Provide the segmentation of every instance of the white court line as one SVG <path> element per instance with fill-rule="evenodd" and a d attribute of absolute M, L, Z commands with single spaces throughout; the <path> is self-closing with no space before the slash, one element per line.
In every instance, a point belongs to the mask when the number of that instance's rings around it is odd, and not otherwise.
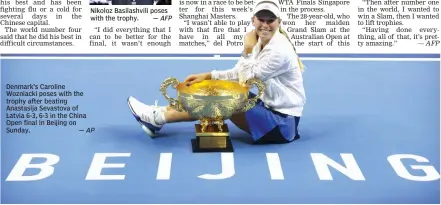
<path fill-rule="evenodd" d="M 157 175 L 156 179 L 159 180 L 169 180 L 170 178 L 171 173 L 172 159 L 172 153 L 161 153 L 158 167 Z"/>
<path fill-rule="evenodd" d="M 60 60 L 58 59 L 67 60 L 239 60 L 241 57 L 221 57 L 215 56 L 217 57 L 0 57 L 0 59 L 21 59 L 44 60 Z M 441 61 L 441 58 L 311 58 L 305 57 L 301 60 L 314 61 Z"/>

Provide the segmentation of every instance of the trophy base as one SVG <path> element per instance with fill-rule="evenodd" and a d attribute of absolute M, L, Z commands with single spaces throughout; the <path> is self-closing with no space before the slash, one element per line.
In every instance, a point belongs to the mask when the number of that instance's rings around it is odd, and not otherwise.
<path fill-rule="evenodd" d="M 217 125 L 208 125 L 205 132 L 200 131 L 202 127 L 199 123 L 195 125 L 196 131 L 196 139 L 191 139 L 193 153 L 214 152 L 234 152 L 233 146 L 229 136 L 229 130 L 226 124 L 222 125 L 222 132 L 218 129 Z"/>

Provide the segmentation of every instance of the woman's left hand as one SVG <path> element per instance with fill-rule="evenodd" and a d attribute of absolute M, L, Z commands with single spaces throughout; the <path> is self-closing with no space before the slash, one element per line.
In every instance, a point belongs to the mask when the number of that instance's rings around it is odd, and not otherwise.
<path fill-rule="evenodd" d="M 211 73 L 203 73 L 199 74 L 193 74 L 188 76 L 184 81 L 187 85 L 188 86 L 189 86 L 196 83 L 202 82 L 202 81 L 211 79 Z"/>

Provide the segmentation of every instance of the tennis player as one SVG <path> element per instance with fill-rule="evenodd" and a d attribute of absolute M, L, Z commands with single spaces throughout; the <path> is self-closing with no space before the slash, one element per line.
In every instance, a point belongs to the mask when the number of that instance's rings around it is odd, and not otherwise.
<path fill-rule="evenodd" d="M 245 44 L 244 51 L 241 58 L 232 69 L 221 71 L 213 70 L 212 72 L 190 75 L 184 80 L 189 85 L 209 79 L 245 81 L 251 78 L 259 78 L 266 86 L 262 95 L 255 106 L 246 112 L 234 114 L 230 119 L 237 127 L 251 135 L 256 144 L 278 143 L 288 143 L 300 138 L 298 126 L 306 101 L 302 73 L 304 67 L 298 56 L 294 47 L 286 33 L 281 28 L 280 7 L 276 0 L 259 2 L 255 7 L 252 22 L 255 29 L 247 33 L 244 38 Z M 191 117 L 185 112 L 179 112 L 169 107 L 144 104 L 132 97 L 128 97 L 128 104 L 134 116 L 141 124 L 144 130 L 151 136 L 156 136 L 166 123 L 172 123 L 198 120 Z M 250 98 L 256 95 L 250 92 Z"/>

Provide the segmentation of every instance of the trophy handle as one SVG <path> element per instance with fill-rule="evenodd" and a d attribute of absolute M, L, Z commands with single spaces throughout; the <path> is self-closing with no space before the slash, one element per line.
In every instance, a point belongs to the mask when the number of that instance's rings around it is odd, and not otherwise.
<path fill-rule="evenodd" d="M 248 99 L 246 105 L 243 107 L 242 112 L 245 112 L 249 110 L 253 107 L 254 107 L 257 101 L 263 94 L 263 93 L 265 86 L 261 80 L 256 78 L 248 79 L 246 83 L 251 87 L 253 87 L 249 85 L 253 85 L 257 87 L 258 89 L 258 94 L 254 97 L 250 99 Z"/>
<path fill-rule="evenodd" d="M 172 88 L 176 89 L 179 82 L 176 78 L 170 77 L 172 78 L 166 78 L 168 79 L 164 80 L 160 87 L 160 90 L 163 95 L 169 103 L 170 107 L 171 107 L 180 112 L 183 111 L 182 107 L 179 102 L 179 101 L 171 97 L 167 94 L 167 88 L 170 86 L 172 86 Z"/>

